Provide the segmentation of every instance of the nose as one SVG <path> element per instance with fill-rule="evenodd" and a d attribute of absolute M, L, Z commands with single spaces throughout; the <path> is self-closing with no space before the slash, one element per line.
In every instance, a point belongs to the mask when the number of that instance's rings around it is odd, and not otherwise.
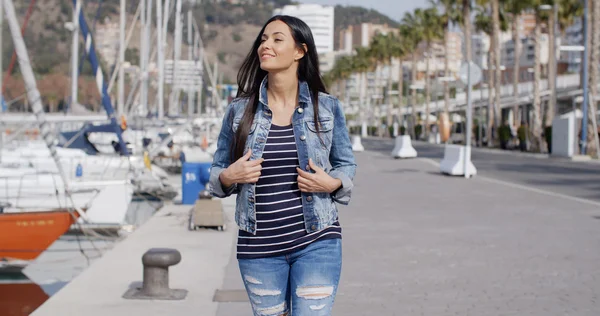
<path fill-rule="evenodd" d="M 268 39 L 266 39 L 262 42 L 261 47 L 264 49 L 270 49 L 271 43 L 272 42 Z"/>

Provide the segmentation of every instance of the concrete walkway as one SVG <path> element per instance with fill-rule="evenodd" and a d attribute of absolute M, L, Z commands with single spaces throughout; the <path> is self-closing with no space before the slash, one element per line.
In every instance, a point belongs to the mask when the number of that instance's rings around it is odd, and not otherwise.
<path fill-rule="evenodd" d="M 480 177 L 467 180 L 440 175 L 435 161 L 430 159 L 395 160 L 382 152 L 356 153 L 358 165 L 353 198 L 349 206 L 340 207 L 340 220 L 343 230 L 343 273 L 333 315 L 462 315 L 537 315 L 544 316 L 561 315 L 600 316 L 600 207 L 596 204 L 545 194 Z M 104 256 L 41 307 L 34 315 L 193 315 L 246 316 L 251 314 L 238 271 L 234 248 L 237 228 L 231 223 L 226 232 L 207 231 L 191 232 L 186 229 L 187 207 L 169 207 L 161 211 L 139 230 Z M 184 261 L 171 269 L 171 288 L 186 288 L 190 293 L 185 301 L 131 301 L 120 298 L 131 284 L 142 279 L 141 256 L 149 247 L 177 247 L 182 253 Z M 225 291 L 234 302 L 213 302 L 215 291 Z M 233 199 L 224 200 L 231 220 Z"/>
<path fill-rule="evenodd" d="M 210 229 L 188 230 L 188 217 L 191 206 L 183 205 L 166 205 L 140 228 L 104 255 L 35 311 L 32 315 L 36 316 L 75 315 L 98 316 L 171 315 L 215 315 L 218 305 L 212 300 L 215 290 L 221 285 L 231 253 L 230 245 L 234 242 L 237 231 L 231 220 L 233 217 L 235 198 L 223 199 L 224 207 L 228 221 L 228 229 L 223 232 Z M 128 300 L 121 298 L 129 287 L 139 287 L 143 278 L 143 270 L 141 258 L 146 250 L 156 247 L 178 248 L 182 255 L 182 262 L 170 268 L 170 287 L 174 289 L 187 289 L 188 293 L 185 300 L 173 301 Z"/>
<path fill-rule="evenodd" d="M 340 221 L 343 227 L 344 255 L 342 278 L 333 315 L 528 315 L 600 315 L 600 208 L 566 199 L 539 194 L 479 178 L 468 180 L 439 175 L 435 162 L 426 159 L 394 160 L 381 153 L 366 152 L 357 154 L 358 167 L 354 196 L 349 206 L 340 208 Z M 240 316 L 251 315 L 248 302 L 219 304 L 218 316 Z M 232 256 L 222 289 L 243 289 L 236 263 Z"/>

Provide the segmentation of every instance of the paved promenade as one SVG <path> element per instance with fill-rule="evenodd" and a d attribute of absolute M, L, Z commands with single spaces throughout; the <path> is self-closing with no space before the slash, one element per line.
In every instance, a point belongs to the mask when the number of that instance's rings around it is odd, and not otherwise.
<path fill-rule="evenodd" d="M 357 154 L 358 166 L 355 192 L 350 205 L 341 208 L 340 217 L 344 238 L 342 279 L 333 315 L 541 315 L 600 315 L 600 206 L 546 195 L 477 177 L 469 180 L 439 175 L 435 161 L 427 159 L 394 160 L 384 153 L 367 152 Z M 218 316 L 248 315 L 249 303 L 220 303 Z M 231 259 L 223 289 L 243 289 L 235 260 Z"/>
<path fill-rule="evenodd" d="M 393 160 L 386 150 L 356 153 L 358 165 L 354 194 L 350 206 L 340 207 L 340 220 L 343 230 L 343 272 L 333 315 L 475 315 L 537 315 L 542 316 L 561 315 L 600 316 L 600 202 L 570 197 L 566 193 L 553 195 L 525 184 L 513 185 L 506 181 L 497 181 L 490 174 L 469 179 L 441 176 L 435 159 Z M 244 300 L 234 249 L 237 227 L 230 224 L 226 232 L 190 232 L 185 229 L 183 210 L 162 211 L 139 230 L 95 263 L 39 309 L 34 315 L 193 315 L 250 316 L 249 302 L 213 302 L 214 291 L 223 291 L 234 300 Z M 190 291 L 186 300 L 171 302 L 129 301 L 120 298 L 131 282 L 141 280 L 141 255 L 146 248 L 168 245 L 182 250 L 183 262 L 171 269 L 172 288 L 184 288 Z M 228 217 L 231 221 L 233 200 L 225 200 Z"/>

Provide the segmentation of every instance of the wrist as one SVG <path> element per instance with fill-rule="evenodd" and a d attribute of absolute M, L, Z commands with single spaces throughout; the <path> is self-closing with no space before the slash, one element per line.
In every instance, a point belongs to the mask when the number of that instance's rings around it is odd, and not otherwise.
<path fill-rule="evenodd" d="M 227 188 L 232 186 L 234 183 L 229 176 L 228 169 L 226 169 L 219 175 L 219 179 L 223 187 Z"/>
<path fill-rule="evenodd" d="M 336 178 L 332 178 L 329 189 L 330 188 L 328 193 L 332 193 L 339 189 L 342 185 L 342 181 L 341 180 Z"/>

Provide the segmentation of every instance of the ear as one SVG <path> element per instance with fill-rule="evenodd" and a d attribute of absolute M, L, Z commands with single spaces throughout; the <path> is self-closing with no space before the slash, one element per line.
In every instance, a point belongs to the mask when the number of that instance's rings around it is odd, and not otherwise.
<path fill-rule="evenodd" d="M 296 49 L 296 53 L 293 60 L 298 61 L 304 57 L 307 51 L 307 46 L 306 44 L 302 44 L 302 47 Z"/>

